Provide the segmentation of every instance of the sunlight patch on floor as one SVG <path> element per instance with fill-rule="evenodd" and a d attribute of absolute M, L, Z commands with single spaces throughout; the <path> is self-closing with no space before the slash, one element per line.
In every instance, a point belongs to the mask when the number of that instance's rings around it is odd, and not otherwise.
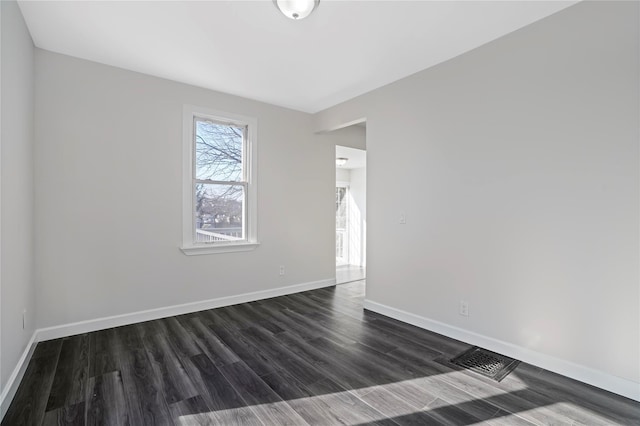
<path fill-rule="evenodd" d="M 461 375 L 461 372 L 452 372 L 433 376 L 429 376 L 345 391 L 288 400 L 196 414 L 179 416 L 180 425 L 225 424 L 241 424 L 243 419 L 253 418 L 253 413 L 283 413 L 290 412 L 292 407 L 296 413 L 312 413 L 326 417 L 327 425 L 335 424 L 339 421 L 345 424 L 353 425 L 361 424 L 365 421 L 377 421 L 392 417 L 405 416 L 420 412 L 428 412 L 430 408 L 441 408 L 443 403 L 436 406 L 417 408 L 397 395 L 400 388 L 417 390 L 422 389 L 427 395 L 431 389 L 435 396 L 441 392 L 442 382 L 437 385 L 436 380 L 442 380 L 443 376 Z M 523 382 L 519 387 L 517 383 L 508 390 L 495 389 L 484 389 L 482 397 L 474 396 L 459 388 L 463 392 L 456 392 L 455 401 L 444 404 L 453 406 L 464 403 L 504 394 L 527 388 Z M 355 398 L 364 398 L 373 391 L 381 398 L 380 402 L 388 407 L 394 407 L 392 412 L 375 404 L 374 408 L 379 411 L 368 410 L 366 418 L 355 409 L 347 410 L 344 406 L 352 406 L 355 401 L 362 404 L 367 404 L 363 401 L 358 402 Z M 456 387 L 453 380 L 448 386 Z M 334 411 L 332 408 L 342 406 Z"/>
<path fill-rule="evenodd" d="M 553 413 L 561 413 L 568 417 L 574 418 L 577 424 L 581 423 L 595 425 L 612 425 L 612 419 L 603 416 L 597 411 L 586 406 L 570 402 L 559 402 L 548 406 Z M 579 418 L 575 416 L 581 416 Z"/>

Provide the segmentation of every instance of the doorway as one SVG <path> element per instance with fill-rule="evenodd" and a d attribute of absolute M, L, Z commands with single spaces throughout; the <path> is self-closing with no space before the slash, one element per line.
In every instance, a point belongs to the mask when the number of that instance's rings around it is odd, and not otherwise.
<path fill-rule="evenodd" d="M 365 279 L 366 257 L 366 150 L 336 145 L 336 173 L 335 196 L 336 223 L 335 230 L 336 252 L 336 282 L 337 284 Z"/>

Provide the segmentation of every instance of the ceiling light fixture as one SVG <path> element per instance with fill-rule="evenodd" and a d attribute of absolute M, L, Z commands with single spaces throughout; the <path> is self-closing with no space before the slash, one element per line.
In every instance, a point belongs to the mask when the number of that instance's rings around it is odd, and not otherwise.
<path fill-rule="evenodd" d="M 340 158 L 336 158 L 336 166 L 341 167 L 345 165 L 347 163 L 348 159 L 349 158 L 342 157 L 338 157 Z"/>
<path fill-rule="evenodd" d="M 321 0 L 273 0 L 276 7 L 287 17 L 296 20 L 300 20 L 309 16 L 318 5 Z"/>

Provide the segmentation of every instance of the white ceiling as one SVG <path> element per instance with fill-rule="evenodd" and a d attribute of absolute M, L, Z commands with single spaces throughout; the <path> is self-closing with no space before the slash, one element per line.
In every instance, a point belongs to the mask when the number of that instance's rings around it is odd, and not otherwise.
<path fill-rule="evenodd" d="M 335 166 L 343 169 L 353 169 L 362 168 L 366 167 L 366 151 L 358 149 L 336 145 L 336 158 L 346 158 L 349 160 L 342 166 Z"/>
<path fill-rule="evenodd" d="M 19 3 L 35 45 L 43 49 L 308 112 L 316 112 L 461 54 L 569 6 L 576 1 L 363 1 L 323 0 L 311 16 L 303 21 L 293 21 L 282 16 L 271 0 L 243 1 L 23 1 Z"/>

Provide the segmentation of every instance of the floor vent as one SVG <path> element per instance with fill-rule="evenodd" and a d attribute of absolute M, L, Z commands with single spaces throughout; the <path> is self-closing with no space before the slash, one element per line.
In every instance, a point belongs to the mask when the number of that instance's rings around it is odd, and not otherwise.
<path fill-rule="evenodd" d="M 517 367 L 520 361 L 480 348 L 476 346 L 451 359 L 452 363 L 490 378 L 499 382 Z"/>

